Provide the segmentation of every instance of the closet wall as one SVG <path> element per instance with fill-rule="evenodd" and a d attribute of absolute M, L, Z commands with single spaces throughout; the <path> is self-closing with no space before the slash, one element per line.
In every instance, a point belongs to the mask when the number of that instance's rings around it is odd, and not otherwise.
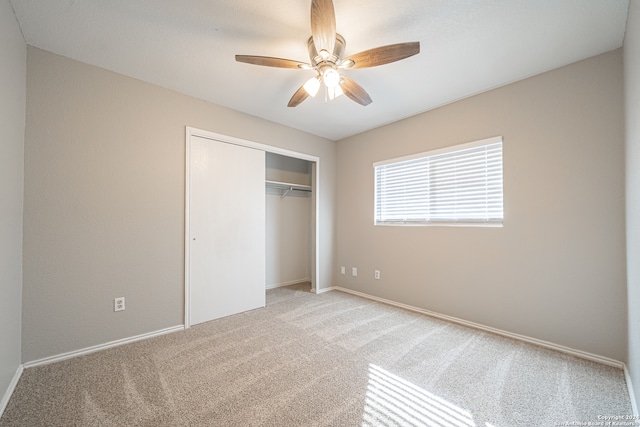
<path fill-rule="evenodd" d="M 286 190 L 267 185 L 266 190 L 266 287 L 270 288 L 307 281 L 311 281 L 311 264 L 312 198 L 310 192 L 298 191 L 290 191 L 283 197 Z M 311 186 L 311 162 L 272 153 L 266 153 L 266 180 Z"/>

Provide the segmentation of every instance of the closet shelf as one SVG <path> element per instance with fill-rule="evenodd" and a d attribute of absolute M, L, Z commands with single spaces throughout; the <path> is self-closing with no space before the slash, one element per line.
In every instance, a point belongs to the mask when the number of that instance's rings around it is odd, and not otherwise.
<path fill-rule="evenodd" d="M 312 191 L 312 187 L 308 185 L 298 184 L 283 182 L 266 180 L 266 187 L 285 191 L 282 196 L 283 198 L 291 191 L 295 191 L 310 192 Z"/>

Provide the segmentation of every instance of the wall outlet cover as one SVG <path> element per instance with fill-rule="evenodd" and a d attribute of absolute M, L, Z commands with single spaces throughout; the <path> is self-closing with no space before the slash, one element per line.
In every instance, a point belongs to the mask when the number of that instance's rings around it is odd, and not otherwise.
<path fill-rule="evenodd" d="M 116 312 L 125 310 L 125 298 L 123 297 L 118 297 L 114 299 L 114 311 Z"/>

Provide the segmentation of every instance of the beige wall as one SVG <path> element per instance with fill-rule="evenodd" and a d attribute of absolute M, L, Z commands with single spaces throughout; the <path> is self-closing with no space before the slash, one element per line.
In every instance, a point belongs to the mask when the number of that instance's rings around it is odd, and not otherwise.
<path fill-rule="evenodd" d="M 624 46 L 625 101 L 626 123 L 626 187 L 627 255 L 628 308 L 628 364 L 635 390 L 637 404 L 640 408 L 640 0 L 631 0 L 628 17 Z"/>
<path fill-rule="evenodd" d="M 26 80 L 26 46 L 11 6 L 8 0 L 0 0 L 0 199 L 0 416 L 2 412 L 3 398 L 20 364 L 21 358 L 21 303 L 22 281 L 22 244 L 23 172 Z"/>
<path fill-rule="evenodd" d="M 476 96 L 337 142 L 337 252 L 334 284 L 470 321 L 623 361 L 626 356 L 625 239 L 624 232 L 624 130 L 622 57 L 620 49 Z M 498 135 L 504 136 L 504 228 L 456 227 L 373 227 L 373 162 Z M 339 265 L 359 267 L 358 278 L 339 274 Z M 381 270 L 381 280 L 373 280 L 373 269 Z"/>
<path fill-rule="evenodd" d="M 23 361 L 29 361 L 182 324 L 184 300 L 184 189 L 185 125 L 318 156 L 321 164 L 321 288 L 331 285 L 333 247 L 334 171 L 335 146 L 333 142 L 43 51 L 29 46 L 27 65 L 27 124 L 25 146 L 24 279 Z M 113 297 L 126 297 L 126 311 L 113 313 Z"/>

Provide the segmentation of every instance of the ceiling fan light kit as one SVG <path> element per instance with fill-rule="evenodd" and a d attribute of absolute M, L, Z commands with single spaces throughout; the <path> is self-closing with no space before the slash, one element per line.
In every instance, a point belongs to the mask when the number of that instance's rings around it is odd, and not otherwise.
<path fill-rule="evenodd" d="M 312 35 L 308 41 L 308 47 L 310 63 L 271 57 L 247 55 L 236 55 L 236 61 L 257 65 L 308 70 L 315 70 L 317 75 L 304 83 L 294 94 L 287 105 L 294 108 L 310 96 L 314 98 L 323 84 L 325 88 L 325 100 L 331 100 L 343 94 L 360 105 L 366 106 L 373 101 L 365 90 L 353 80 L 342 74 L 341 70 L 372 67 L 389 63 L 404 59 L 417 54 L 420 50 L 420 42 L 410 42 L 394 44 L 371 49 L 343 58 L 346 43 L 344 37 L 336 33 L 335 14 L 332 0 L 312 0 L 311 7 L 311 29 Z"/>

